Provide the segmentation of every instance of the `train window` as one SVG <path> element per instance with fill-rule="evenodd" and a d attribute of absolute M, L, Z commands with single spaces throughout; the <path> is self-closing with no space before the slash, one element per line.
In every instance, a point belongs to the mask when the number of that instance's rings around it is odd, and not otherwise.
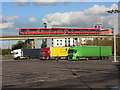
<path fill-rule="evenodd" d="M 22 34 L 23 33 L 27 31 L 26 29 L 21 29 Z"/>
<path fill-rule="evenodd" d="M 32 32 L 30 31 L 34 32 L 32 31 L 37 31 L 37 29 L 31 29 L 28 31 Z"/>
<path fill-rule="evenodd" d="M 41 32 L 41 30 L 39 29 L 36 31 Z"/>
<path fill-rule="evenodd" d="M 53 31 L 58 31 L 58 29 L 53 29 Z"/>
<path fill-rule="evenodd" d="M 49 32 L 52 32 L 52 29 L 48 29 Z"/>
<path fill-rule="evenodd" d="M 80 33 L 81 32 L 84 30 L 80 29 Z"/>
<path fill-rule="evenodd" d="M 29 30 L 26 30 L 27 33 L 29 33 Z"/>
<path fill-rule="evenodd" d="M 84 29 L 81 31 L 85 32 L 83 31 L 89 31 Z"/>
<path fill-rule="evenodd" d="M 59 32 L 63 32 L 65 30 L 61 29 L 58 29 Z"/>
<path fill-rule="evenodd" d="M 100 30 L 95 30 L 96 32 L 100 32 Z"/>
<path fill-rule="evenodd" d="M 49 32 L 55 31 L 52 29 L 48 29 Z"/>
<path fill-rule="evenodd" d="M 68 32 L 73 32 L 75 30 L 71 29 L 68 29 Z"/>
<path fill-rule="evenodd" d="M 90 32 L 93 31 L 89 29 L 86 31 Z"/>
<path fill-rule="evenodd" d="M 40 29 L 39 32 L 42 32 L 44 30 Z"/>
<path fill-rule="evenodd" d="M 43 31 L 49 31 L 46 29 L 41 29 L 41 33 Z"/>
<path fill-rule="evenodd" d="M 48 31 L 48 29 L 44 29 L 43 31 Z"/>
<path fill-rule="evenodd" d="M 79 31 L 79 29 L 74 30 L 77 31 Z"/>
<path fill-rule="evenodd" d="M 85 31 L 89 31 L 87 30 L 82 30 Z"/>

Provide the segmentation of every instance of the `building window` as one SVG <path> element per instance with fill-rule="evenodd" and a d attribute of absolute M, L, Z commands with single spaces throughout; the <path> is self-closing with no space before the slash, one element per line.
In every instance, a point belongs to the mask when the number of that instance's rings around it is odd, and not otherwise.
<path fill-rule="evenodd" d="M 67 46 L 70 46 L 70 42 L 69 45 Z"/>
<path fill-rule="evenodd" d="M 65 44 L 67 41 L 68 40 L 65 40 Z"/>

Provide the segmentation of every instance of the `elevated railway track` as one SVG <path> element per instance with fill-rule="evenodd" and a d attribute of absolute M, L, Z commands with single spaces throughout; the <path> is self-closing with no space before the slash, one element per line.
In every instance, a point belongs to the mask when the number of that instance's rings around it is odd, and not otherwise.
<path fill-rule="evenodd" d="M 55 35 L 51 34 L 53 35 L 43 34 L 45 35 L 8 35 L 0 36 L 0 40 L 2 41 L 9 40 L 22 40 L 31 39 L 32 41 L 32 48 L 36 48 L 36 44 L 38 39 L 44 39 L 57 38 L 112 38 L 115 36 L 111 35 L 89 35 L 81 34 L 83 35 L 79 34 L 69 34 L 71 35 L 63 34 L 53 34 Z M 117 35 L 116 35 L 116 38 L 120 38 L 120 34 L 119 36 Z"/>
<path fill-rule="evenodd" d="M 0 36 L 0 40 L 19 40 L 32 39 L 41 39 L 54 38 L 113 38 L 113 35 L 86 35 L 88 34 L 84 35 L 86 34 L 82 35 L 78 34 L 64 35 L 56 34 L 54 35 L 6 35 Z M 120 38 L 120 35 L 116 35 L 116 38 Z"/>

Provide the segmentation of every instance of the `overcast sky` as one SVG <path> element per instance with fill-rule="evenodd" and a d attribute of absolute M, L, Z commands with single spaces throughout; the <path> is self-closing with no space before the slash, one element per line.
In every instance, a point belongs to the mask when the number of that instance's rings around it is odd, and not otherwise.
<path fill-rule="evenodd" d="M 43 0 L 35 0 L 31 2 L 28 1 L 30 0 L 19 0 L 19 2 L 2 2 L 2 14 L 0 14 L 0 29 L 2 30 L 1 35 L 18 35 L 19 33 L 19 28 L 28 27 L 43 27 L 43 23 L 46 22 L 50 25 L 55 26 L 62 26 L 67 27 L 65 26 L 72 27 L 84 27 L 82 28 L 88 27 L 92 27 L 93 24 L 102 24 L 102 27 L 105 28 L 112 28 L 114 20 L 113 19 L 113 14 L 110 14 L 106 12 L 109 10 L 114 9 L 118 9 L 118 2 L 109 2 L 112 0 L 107 0 L 108 2 L 69 2 L 72 0 L 62 0 L 68 2 L 58 2 L 58 0 L 49 0 L 52 2 L 38 2 Z M 116 16 L 116 20 L 118 20 L 117 15 Z M 6 1 L 8 0 L 4 0 Z"/>

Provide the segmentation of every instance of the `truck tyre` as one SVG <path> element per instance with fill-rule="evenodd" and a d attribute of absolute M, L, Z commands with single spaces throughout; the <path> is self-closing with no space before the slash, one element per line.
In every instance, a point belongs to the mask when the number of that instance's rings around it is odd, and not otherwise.
<path fill-rule="evenodd" d="M 110 59 L 110 57 L 106 57 L 106 59 Z"/>
<path fill-rule="evenodd" d="M 102 59 L 101 55 L 99 58 L 98 56 L 98 60 L 102 60 Z"/>
<path fill-rule="evenodd" d="M 89 57 L 87 57 L 86 60 L 89 60 Z"/>
<path fill-rule="evenodd" d="M 101 60 L 105 60 L 105 57 L 101 57 Z"/>
<path fill-rule="evenodd" d="M 92 60 L 92 57 L 88 57 L 88 60 Z"/>
<path fill-rule="evenodd" d="M 107 59 L 105 58 L 107 57 L 103 57 L 103 60 Z"/>
<path fill-rule="evenodd" d="M 20 57 L 16 57 L 18 58 L 14 58 L 14 60 L 20 60 Z"/>
<path fill-rule="evenodd" d="M 68 56 L 66 56 L 66 60 L 68 60 Z"/>
<path fill-rule="evenodd" d="M 18 60 L 18 58 L 14 58 L 14 60 Z"/>
<path fill-rule="evenodd" d="M 50 58 L 51 57 L 46 57 L 46 60 L 49 60 Z"/>
<path fill-rule="evenodd" d="M 29 59 L 30 59 L 30 55 L 29 57 L 26 58 Z"/>
<path fill-rule="evenodd" d="M 59 57 L 56 57 L 56 61 L 59 62 Z"/>
<path fill-rule="evenodd" d="M 79 57 L 77 57 L 76 59 L 78 62 L 79 58 Z"/>

